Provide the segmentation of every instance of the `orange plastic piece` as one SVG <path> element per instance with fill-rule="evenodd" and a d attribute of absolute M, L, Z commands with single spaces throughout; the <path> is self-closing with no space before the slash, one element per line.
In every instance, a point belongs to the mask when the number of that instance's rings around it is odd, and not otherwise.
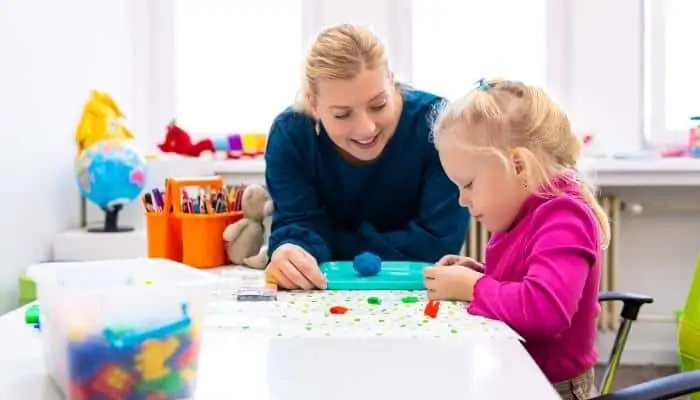
<path fill-rule="evenodd" d="M 122 368 L 115 365 L 110 365 L 103 367 L 99 374 L 94 378 L 89 387 L 97 394 L 101 394 L 110 399 L 115 399 L 124 398 L 131 392 L 133 387 L 136 383 L 136 379 L 130 374 Z"/>
<path fill-rule="evenodd" d="M 275 277 L 273 276 L 266 270 L 264 273 L 265 279 L 266 284 L 271 285 L 277 286 L 277 281 Z"/>
<path fill-rule="evenodd" d="M 187 265 L 198 268 L 210 268 L 222 266 L 228 263 L 222 234 L 225 228 L 230 224 L 242 218 L 242 212 L 238 211 L 232 212 L 201 214 L 191 214 L 182 212 L 181 193 L 183 188 L 192 186 L 207 187 L 214 190 L 219 190 L 223 188 L 223 181 L 221 177 L 203 177 L 182 179 L 168 178 L 166 182 L 164 211 L 146 213 L 147 223 L 147 230 L 148 256 L 154 258 L 165 258 L 182 262 Z"/>
<path fill-rule="evenodd" d="M 424 312 L 425 315 L 431 318 L 436 318 L 439 310 L 439 306 L 440 304 L 439 302 L 434 300 L 430 300 L 426 305 Z"/>
<path fill-rule="evenodd" d="M 347 313 L 348 309 L 348 308 L 341 306 L 334 306 L 330 308 L 330 313 L 333 314 L 340 315 L 338 314 L 343 314 Z"/>

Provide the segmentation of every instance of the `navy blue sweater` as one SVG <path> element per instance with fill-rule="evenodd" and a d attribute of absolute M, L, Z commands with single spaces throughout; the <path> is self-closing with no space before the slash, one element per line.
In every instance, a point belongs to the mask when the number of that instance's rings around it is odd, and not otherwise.
<path fill-rule="evenodd" d="M 271 129 L 266 150 L 266 183 L 275 206 L 268 249 L 269 254 L 284 243 L 296 244 L 307 250 L 318 262 L 348 260 L 365 251 L 371 251 L 386 261 L 404 260 L 434 262 L 445 254 L 458 252 L 465 238 L 469 213 L 458 205 L 458 189 L 445 175 L 430 136 L 430 115 L 441 99 L 431 94 L 404 88 L 404 105 L 396 131 L 377 160 L 367 165 L 353 165 L 344 160 L 324 131 L 317 136 L 312 118 L 289 109 L 276 118 Z"/>

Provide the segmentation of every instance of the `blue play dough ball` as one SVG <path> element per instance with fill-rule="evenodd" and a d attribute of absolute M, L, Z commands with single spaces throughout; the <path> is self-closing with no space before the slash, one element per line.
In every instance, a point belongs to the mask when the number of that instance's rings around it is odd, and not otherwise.
<path fill-rule="evenodd" d="M 370 252 L 365 252 L 358 255 L 354 258 L 353 264 L 353 268 L 358 272 L 360 276 L 366 277 L 373 276 L 377 275 L 381 270 L 382 266 L 382 261 L 380 257 Z"/>

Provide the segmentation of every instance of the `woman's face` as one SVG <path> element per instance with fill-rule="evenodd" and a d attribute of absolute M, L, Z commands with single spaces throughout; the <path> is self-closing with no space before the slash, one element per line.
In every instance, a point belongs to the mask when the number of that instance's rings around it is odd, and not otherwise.
<path fill-rule="evenodd" d="M 316 115 L 321 121 L 333 143 L 347 156 L 358 161 L 371 161 L 378 158 L 394 132 L 399 119 L 402 105 L 401 97 L 389 74 L 381 69 L 365 69 L 351 80 L 327 80 L 318 83 L 317 93 L 312 102 L 315 106 Z"/>

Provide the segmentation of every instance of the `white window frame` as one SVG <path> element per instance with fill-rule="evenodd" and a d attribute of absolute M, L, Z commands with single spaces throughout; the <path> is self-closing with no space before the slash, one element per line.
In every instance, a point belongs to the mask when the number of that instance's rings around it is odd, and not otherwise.
<path fill-rule="evenodd" d="M 174 3 L 168 0 L 150 0 L 143 6 L 137 8 L 135 18 L 139 25 L 135 27 L 134 46 L 142 49 L 146 46 L 148 56 L 141 57 L 137 67 L 138 71 L 136 75 L 139 83 L 148 82 L 148 89 L 139 91 L 148 98 L 146 102 L 148 109 L 146 143 L 149 151 L 155 151 L 157 142 L 163 137 L 166 124 L 175 114 L 176 101 L 174 68 Z M 352 6 L 366 8 L 366 15 L 371 16 L 374 23 L 385 24 L 392 68 L 399 79 L 408 82 L 412 82 L 412 44 L 413 40 L 412 17 L 412 2 L 408 0 L 359 0 L 353 2 Z M 547 30 L 554 33 L 547 35 L 547 85 L 566 107 L 569 97 L 570 22 L 572 16 L 569 0 L 547 0 Z M 343 13 L 328 6 L 345 3 L 325 0 L 302 0 L 302 34 L 304 39 L 312 37 L 328 24 L 324 21 L 330 18 L 329 13 Z M 384 15 L 376 16 L 381 11 Z"/>
<path fill-rule="evenodd" d="M 643 90 L 644 96 L 644 142 L 649 147 L 656 147 L 666 145 L 686 145 L 688 135 L 687 130 L 671 130 L 666 127 L 666 90 L 665 45 L 666 37 L 665 32 L 666 12 L 663 0 L 643 0 L 643 34 L 644 58 L 643 62 L 644 76 Z"/>

